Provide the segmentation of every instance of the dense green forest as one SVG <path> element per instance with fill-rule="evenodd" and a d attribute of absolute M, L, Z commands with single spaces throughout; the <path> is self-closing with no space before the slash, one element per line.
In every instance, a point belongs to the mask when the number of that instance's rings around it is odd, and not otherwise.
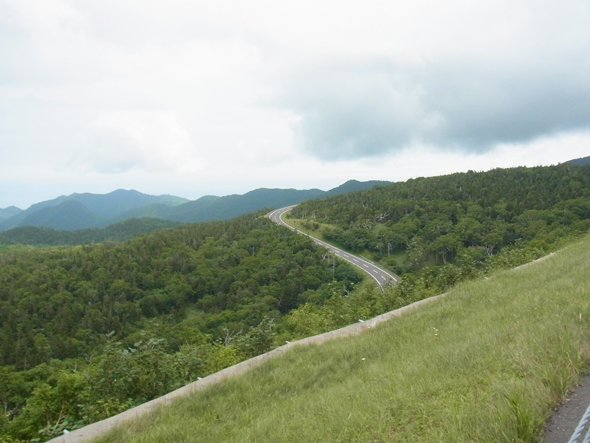
<path fill-rule="evenodd" d="M 349 265 L 331 260 L 310 239 L 273 224 L 259 212 L 229 221 L 187 225 L 138 237 L 126 242 L 6 252 L 0 255 L 0 400 L 5 408 L 0 420 L 0 436 L 25 439 L 44 438 L 105 417 L 165 393 L 188 382 L 267 350 L 272 346 L 276 325 L 285 314 L 307 301 L 326 299 L 334 293 L 334 284 L 341 293 L 360 279 Z"/>
<path fill-rule="evenodd" d="M 305 219 L 306 226 L 322 234 L 325 238 L 356 252 L 366 251 L 378 260 L 400 273 L 414 272 L 429 266 L 451 263 L 463 264 L 467 261 L 482 263 L 503 248 L 521 245 L 548 251 L 563 238 L 587 231 L 590 227 L 590 165 L 580 166 L 565 164 L 548 167 L 498 169 L 477 173 L 473 171 L 429 178 L 419 178 L 325 199 L 305 202 L 293 209 L 291 217 Z"/>
<path fill-rule="evenodd" d="M 491 278 L 460 283 L 445 296 L 356 334 L 353 327 L 336 339 L 312 346 L 296 346 L 244 374 L 230 378 L 207 389 L 193 391 L 147 414 L 141 414 L 105 432 L 93 443 L 192 443 L 199 441 L 210 443 L 283 443 L 352 442 L 439 443 L 443 442 L 512 443 L 541 443 L 543 427 L 554 408 L 565 400 L 590 366 L 590 315 L 588 267 L 590 263 L 590 236 L 586 235 L 549 258 L 524 269 L 493 273 Z M 557 441 L 555 427 L 544 435 L 555 441 L 566 442 L 569 436 Z"/>
<path fill-rule="evenodd" d="M 110 241 L 122 241 L 130 239 L 137 235 L 177 226 L 178 222 L 145 217 L 147 218 L 130 218 L 103 228 L 91 228 L 71 231 L 59 230 L 42 226 L 26 226 L 10 229 L 0 233 L 0 244 L 14 245 L 16 244 L 40 246 L 77 245 Z"/>
<path fill-rule="evenodd" d="M 418 178 L 324 199 L 303 202 L 287 214 L 297 226 L 314 235 L 379 262 L 401 276 L 401 283 L 380 293 L 357 291 L 346 297 L 332 297 L 319 305 L 305 304 L 292 312 L 284 319 L 297 336 L 312 335 L 342 326 L 357 319 L 367 318 L 421 299 L 442 293 L 461 281 L 485 276 L 494 270 L 514 267 L 548 254 L 590 230 L 590 165 L 563 164 L 549 167 L 498 169 L 485 172 L 468 172 L 428 178 Z"/>
<path fill-rule="evenodd" d="M 0 400 L 5 408 L 0 420 L 0 441 L 43 439 L 106 417 L 160 395 L 193 380 L 292 340 L 334 329 L 445 291 L 458 281 L 480 277 L 495 269 L 515 266 L 546 254 L 590 229 L 590 166 L 562 165 L 549 167 L 500 169 L 410 180 L 300 204 L 291 213 L 311 232 L 379 261 L 402 276 L 401 283 L 380 292 L 369 283 L 356 284 L 362 279 L 352 267 L 335 259 L 306 238 L 274 225 L 259 212 L 228 221 L 186 225 L 139 236 L 127 241 L 40 249 L 7 247 L 0 251 Z"/>

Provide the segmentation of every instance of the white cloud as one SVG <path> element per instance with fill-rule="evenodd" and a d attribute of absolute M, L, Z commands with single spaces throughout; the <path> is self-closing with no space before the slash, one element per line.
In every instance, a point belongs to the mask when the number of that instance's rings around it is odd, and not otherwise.
<path fill-rule="evenodd" d="M 174 113 L 156 111 L 135 111 L 113 111 L 100 114 L 92 126 L 89 139 L 82 141 L 80 148 L 75 151 L 72 160 L 72 164 L 83 169 L 104 173 L 122 173 L 135 169 L 143 170 L 147 172 L 195 172 L 202 168 L 202 163 L 197 156 L 187 131 L 178 122 Z"/>
<path fill-rule="evenodd" d="M 0 174 L 6 185 L 0 196 L 0 208 L 19 201 L 19 189 L 29 189 L 22 200 L 30 204 L 35 185 L 62 192 L 107 192 L 113 188 L 130 187 L 154 193 L 175 193 L 195 198 L 205 193 L 245 192 L 253 187 L 332 187 L 350 178 L 394 180 L 491 165 L 535 164 L 540 158 L 550 162 L 589 155 L 582 147 L 590 119 L 590 26 L 590 3 L 584 0 L 505 0 L 482 2 L 419 0 L 404 3 L 381 0 L 255 0 L 248 2 L 233 0 L 0 0 Z M 411 158 L 422 158 L 415 166 L 425 172 L 415 172 Z"/>

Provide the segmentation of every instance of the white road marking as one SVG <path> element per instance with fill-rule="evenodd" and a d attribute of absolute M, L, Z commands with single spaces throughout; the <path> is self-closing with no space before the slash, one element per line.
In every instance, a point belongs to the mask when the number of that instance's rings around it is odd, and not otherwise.
<path fill-rule="evenodd" d="M 310 235 L 300 231 L 286 223 L 282 218 L 282 216 L 296 205 L 288 206 L 274 211 L 269 214 L 269 217 L 272 221 L 293 231 L 307 236 L 313 240 L 317 244 L 326 248 L 337 256 L 362 269 L 376 281 L 380 288 L 384 285 L 378 279 L 379 276 L 386 283 L 389 279 L 397 283 L 398 279 L 383 269 L 380 268 L 369 261 L 357 256 L 352 255 L 314 237 Z"/>

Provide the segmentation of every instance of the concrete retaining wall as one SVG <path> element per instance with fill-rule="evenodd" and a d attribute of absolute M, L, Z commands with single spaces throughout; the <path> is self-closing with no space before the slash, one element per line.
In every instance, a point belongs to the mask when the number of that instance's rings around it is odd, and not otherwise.
<path fill-rule="evenodd" d="M 59 437 L 52 439 L 48 443 L 75 443 L 82 442 L 95 437 L 126 421 L 131 420 L 151 411 L 155 407 L 169 404 L 176 398 L 185 396 L 219 382 L 227 378 L 236 376 L 244 373 L 250 369 L 259 365 L 271 358 L 281 355 L 292 347 L 311 344 L 319 344 L 329 340 L 355 335 L 373 327 L 382 322 L 401 315 L 406 312 L 426 303 L 433 301 L 446 295 L 442 294 L 437 296 L 422 300 L 393 311 L 380 315 L 372 319 L 347 326 L 337 330 L 299 340 L 282 346 L 266 353 L 242 362 L 184 386 L 168 394 L 109 418 L 92 424 Z M 521 269 L 550 257 L 553 253 L 521 266 L 513 269 Z"/>
<path fill-rule="evenodd" d="M 266 353 L 242 362 L 196 381 L 156 399 L 133 408 L 109 418 L 89 425 L 48 441 L 52 443 L 76 443 L 86 441 L 110 430 L 126 421 L 134 419 L 150 412 L 153 408 L 169 404 L 176 398 L 189 395 L 194 392 L 201 390 L 211 385 L 222 381 L 227 378 L 243 374 L 250 369 L 260 365 L 268 360 L 284 353 L 293 347 L 311 344 L 319 344 L 329 340 L 346 337 L 359 334 L 364 331 L 373 327 L 382 322 L 398 316 L 419 306 L 437 299 L 446 294 L 437 296 L 422 300 L 393 311 L 380 315 L 372 319 L 357 323 L 332 331 L 293 342 L 287 344 Z"/>

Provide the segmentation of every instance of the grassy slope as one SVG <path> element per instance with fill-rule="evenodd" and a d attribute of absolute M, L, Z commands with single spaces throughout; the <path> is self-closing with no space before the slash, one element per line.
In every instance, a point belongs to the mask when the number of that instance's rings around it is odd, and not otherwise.
<path fill-rule="evenodd" d="M 378 442 L 465 442 L 536 441 L 545 418 L 576 381 L 579 373 L 590 360 L 590 278 L 590 236 L 547 259 L 527 268 L 499 273 L 488 280 L 460 284 L 444 298 L 356 337 L 329 342 L 323 345 L 296 349 L 241 377 L 227 381 L 194 396 L 182 399 L 153 415 L 139 420 L 101 438 L 102 442 Z"/>

